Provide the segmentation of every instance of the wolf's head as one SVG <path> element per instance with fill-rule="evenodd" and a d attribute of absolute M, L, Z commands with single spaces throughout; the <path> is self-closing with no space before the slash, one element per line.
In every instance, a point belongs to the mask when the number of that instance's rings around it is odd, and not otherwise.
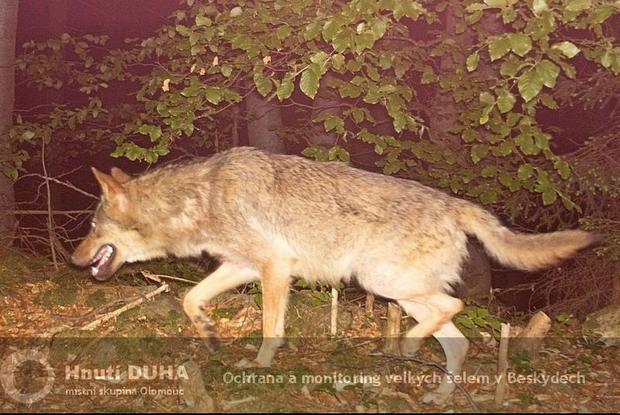
<path fill-rule="evenodd" d="M 145 230 L 138 220 L 137 212 L 139 208 L 135 202 L 136 196 L 132 197 L 132 190 L 129 185 L 131 177 L 118 168 L 113 168 L 110 175 L 105 174 L 93 168 L 92 170 L 101 187 L 102 196 L 91 223 L 91 230 L 72 255 L 71 259 L 74 264 L 80 267 L 90 266 L 90 271 L 93 278 L 102 281 L 108 280 L 124 263 L 149 259 L 161 255 L 160 251 L 150 247 L 145 236 Z"/>

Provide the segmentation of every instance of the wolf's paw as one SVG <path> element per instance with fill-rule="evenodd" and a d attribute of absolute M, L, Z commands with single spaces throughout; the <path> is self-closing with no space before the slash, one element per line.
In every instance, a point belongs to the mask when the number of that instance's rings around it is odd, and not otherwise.
<path fill-rule="evenodd" d="M 193 319 L 194 326 L 201 338 L 203 338 L 206 345 L 210 352 L 214 352 L 219 348 L 220 344 L 220 338 L 214 323 L 202 316 L 198 316 Z"/>
<path fill-rule="evenodd" d="M 212 336 L 202 336 L 204 344 L 209 352 L 212 353 L 216 352 L 220 347 L 221 344 L 219 336 L 215 335 L 216 336 L 210 335 Z"/>
<path fill-rule="evenodd" d="M 430 391 L 430 392 L 425 393 L 422 398 L 423 403 L 428 404 L 434 403 L 434 404 L 442 406 L 446 403 L 451 395 L 452 394 L 447 394 L 434 391 Z"/>
<path fill-rule="evenodd" d="M 421 346 L 423 342 L 423 338 L 404 338 L 401 342 L 400 346 L 401 354 L 405 356 L 411 356 L 415 355 Z"/>

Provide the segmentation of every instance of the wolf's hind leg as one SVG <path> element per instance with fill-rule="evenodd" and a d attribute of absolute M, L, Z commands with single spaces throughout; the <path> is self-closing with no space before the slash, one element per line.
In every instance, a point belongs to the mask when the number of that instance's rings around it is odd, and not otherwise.
<path fill-rule="evenodd" d="M 468 349 L 469 342 L 452 322 L 452 317 L 461 310 L 463 306 L 461 301 L 447 295 L 438 293 L 424 298 L 419 301 L 398 301 L 406 312 L 417 320 L 418 324 L 407 333 L 402 346 L 403 352 L 411 354 L 415 352 L 425 337 L 431 334 L 440 342 L 446 356 L 448 372 L 454 375 L 460 375 L 460 371 Z M 424 395 L 423 400 L 426 403 L 434 402 L 441 405 L 451 396 L 456 384 L 445 374 L 438 388 Z"/>
<path fill-rule="evenodd" d="M 188 292 L 184 297 L 183 306 L 185 312 L 199 332 L 200 336 L 210 340 L 212 344 L 217 344 L 217 334 L 211 321 L 206 315 L 204 311 L 204 307 L 211 299 L 224 292 L 243 284 L 259 280 L 259 275 L 257 271 L 250 268 L 242 267 L 229 263 L 223 263 L 220 267 Z"/>
<path fill-rule="evenodd" d="M 291 275 L 294 259 L 283 259 L 285 258 L 272 261 L 264 266 L 262 270 L 263 308 L 263 340 L 257 356 L 254 362 L 261 367 L 269 367 L 277 350 L 283 342 L 285 331 L 284 327 L 285 315 L 290 288 Z"/>

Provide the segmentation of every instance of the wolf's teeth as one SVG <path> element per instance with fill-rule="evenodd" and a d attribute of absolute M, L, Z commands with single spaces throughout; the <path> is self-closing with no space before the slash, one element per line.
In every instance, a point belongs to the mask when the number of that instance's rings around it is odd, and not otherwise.
<path fill-rule="evenodd" d="M 97 275 L 99 270 L 98 271 L 98 267 L 94 266 L 92 267 L 91 268 L 91 275 Z"/>

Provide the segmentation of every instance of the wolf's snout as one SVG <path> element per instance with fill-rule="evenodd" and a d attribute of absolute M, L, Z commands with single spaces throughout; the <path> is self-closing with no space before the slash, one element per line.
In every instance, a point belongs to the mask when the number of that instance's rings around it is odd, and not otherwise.
<path fill-rule="evenodd" d="M 91 258 L 84 258 L 84 256 L 79 252 L 79 248 L 71 255 L 70 259 L 71 263 L 76 266 L 81 268 L 86 267 L 89 263 L 89 259 Z"/>

